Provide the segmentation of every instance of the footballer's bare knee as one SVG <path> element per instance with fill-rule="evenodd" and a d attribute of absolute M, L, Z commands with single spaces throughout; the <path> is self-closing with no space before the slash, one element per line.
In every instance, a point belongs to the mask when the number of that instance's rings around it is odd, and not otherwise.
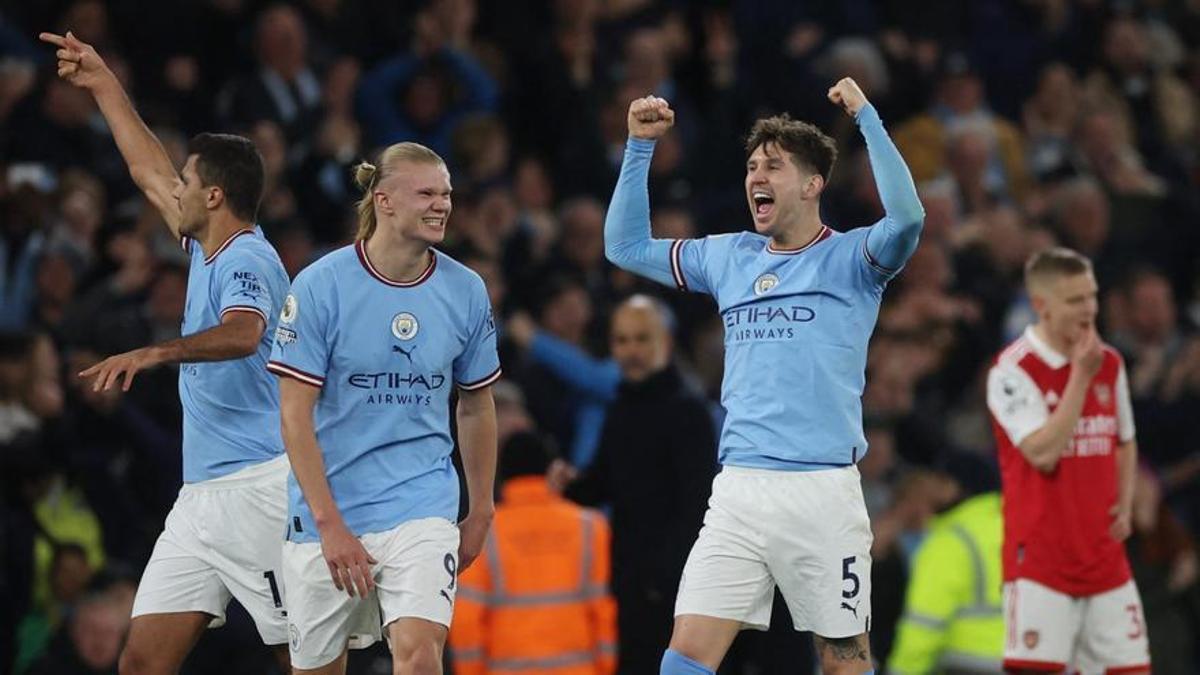
<path fill-rule="evenodd" d="M 213 617 L 201 612 L 177 612 L 136 616 L 132 621 L 129 636 L 120 656 L 118 667 L 120 675 L 172 675 L 178 672 L 187 656 Z"/>
<path fill-rule="evenodd" d="M 697 615 L 684 614 L 676 617 L 669 648 L 674 651 L 714 671 L 718 668 L 726 653 L 742 627 L 741 622 L 733 620 Z"/>
<path fill-rule="evenodd" d="M 402 618 L 388 625 L 393 655 L 393 675 L 442 675 L 442 649 L 448 632 L 445 626 L 426 620 L 411 618 Z"/>

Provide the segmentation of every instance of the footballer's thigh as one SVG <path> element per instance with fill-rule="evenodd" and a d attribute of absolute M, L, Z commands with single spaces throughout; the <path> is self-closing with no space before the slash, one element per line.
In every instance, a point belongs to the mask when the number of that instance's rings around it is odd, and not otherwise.
<path fill-rule="evenodd" d="M 383 625 L 387 626 L 400 619 L 419 619 L 448 628 L 451 622 L 457 589 L 459 534 L 458 526 L 445 518 L 432 517 L 408 521 L 386 532 L 369 534 L 362 537 L 364 547 L 376 559 L 375 574 Z"/>
<path fill-rule="evenodd" d="M 226 607 L 231 596 L 212 563 L 209 549 L 205 543 L 206 531 L 204 524 L 212 515 L 212 500 L 208 494 L 185 484 L 167 517 L 164 528 L 143 571 L 134 600 L 132 615 L 136 627 L 139 618 L 166 615 L 197 615 L 206 617 L 204 625 L 218 626 L 224 623 Z"/>
<path fill-rule="evenodd" d="M 712 669 L 718 665 L 739 631 L 745 628 L 764 630 L 769 626 L 775 586 L 767 567 L 765 554 L 767 539 L 761 526 L 762 513 L 752 484 L 748 484 L 737 467 L 726 467 L 715 479 L 704 522 L 683 570 L 675 610 L 675 623 L 670 645 L 673 650 Z"/>
<path fill-rule="evenodd" d="M 174 504 L 141 577 L 133 604 L 131 630 L 120 659 L 120 672 L 127 674 L 176 673 L 206 627 L 223 625 L 230 594 L 212 563 L 204 542 L 205 531 L 202 525 L 211 514 L 211 500 L 207 494 L 185 484 Z"/>
<path fill-rule="evenodd" d="M 1057 672 L 1065 670 L 1072 660 L 1076 639 L 1082 626 L 1083 612 L 1082 601 L 1032 580 L 1019 578 L 1004 584 L 1004 613 L 1006 637 L 1004 652 L 1004 667 L 1007 672 Z"/>
<path fill-rule="evenodd" d="M 855 466 L 809 472 L 774 472 L 762 479 L 760 489 L 772 502 L 769 509 L 776 516 L 768 520 L 769 549 L 768 558 L 769 569 L 787 603 L 795 630 L 812 632 L 832 642 L 868 633 L 871 619 L 871 549 L 873 537 L 861 489 L 861 478 Z"/>
<path fill-rule="evenodd" d="M 297 672 L 344 673 L 346 652 L 349 647 L 367 647 L 379 638 L 380 629 L 378 596 L 373 591 L 365 597 L 352 596 L 335 586 L 319 542 L 287 542 L 283 543 L 282 562 L 283 578 L 289 593 L 288 635 L 289 655 L 293 667 Z"/>
<path fill-rule="evenodd" d="M 281 558 L 287 518 L 287 465 L 285 461 L 272 466 L 266 474 L 232 489 L 222 491 L 217 507 L 219 512 L 214 522 L 221 524 L 208 534 L 213 564 L 228 591 L 250 614 L 264 643 L 270 645 L 285 645 L 288 641 L 286 586 L 282 572 Z"/>
<path fill-rule="evenodd" d="M 768 560 L 770 571 L 786 601 L 796 631 L 812 631 L 822 671 L 831 675 L 869 672 L 872 664 L 867 636 L 871 622 L 871 550 L 873 536 L 861 488 L 861 478 L 856 466 L 851 466 L 807 472 L 773 472 L 760 478 L 760 490 L 773 502 L 768 509 L 776 516 L 767 520 L 769 537 Z"/>
<path fill-rule="evenodd" d="M 440 673 L 443 651 L 457 593 L 459 533 L 457 525 L 444 518 L 431 517 L 406 522 L 386 532 L 363 536 L 363 544 L 377 561 L 376 582 L 382 616 L 393 655 L 394 674 Z"/>
<path fill-rule="evenodd" d="M 1081 672 L 1150 673 L 1150 658 L 1148 636 L 1140 595 L 1134 581 L 1131 579 L 1117 588 L 1083 599 L 1083 617 L 1074 666 Z"/>

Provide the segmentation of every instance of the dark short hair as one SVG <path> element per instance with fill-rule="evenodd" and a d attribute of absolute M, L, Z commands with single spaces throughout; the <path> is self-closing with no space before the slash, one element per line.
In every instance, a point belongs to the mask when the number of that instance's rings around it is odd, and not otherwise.
<path fill-rule="evenodd" d="M 543 435 L 532 431 L 522 431 L 514 434 L 506 441 L 499 455 L 498 468 L 501 479 L 506 480 L 523 476 L 541 476 L 545 475 L 552 461 L 557 458 L 558 454 L 552 441 Z"/>
<path fill-rule="evenodd" d="M 1085 256 L 1071 249 L 1063 247 L 1052 247 L 1033 254 L 1026 263 L 1024 273 L 1026 286 L 1028 287 L 1039 281 L 1087 273 L 1092 271 L 1092 264 Z"/>
<path fill-rule="evenodd" d="M 587 288 L 583 280 L 575 274 L 568 272 L 556 272 L 541 284 L 533 303 L 535 316 L 542 317 L 548 308 L 561 297 L 571 292 L 578 290 L 587 293 Z"/>
<path fill-rule="evenodd" d="M 765 145 L 774 145 L 790 153 L 797 165 L 815 171 L 828 181 L 837 156 L 837 149 L 835 141 L 816 126 L 810 123 L 792 119 L 787 113 L 761 119 L 754 124 L 746 141 L 746 155 L 750 155 L 759 147 Z"/>
<path fill-rule="evenodd" d="M 1171 286 L 1170 279 L 1158 268 L 1149 264 L 1137 264 L 1128 270 L 1123 276 L 1121 280 L 1121 289 L 1127 294 L 1134 293 L 1143 283 L 1157 281 L 1165 284 L 1169 287 Z"/>
<path fill-rule="evenodd" d="M 244 137 L 230 134 L 202 133 L 192 138 L 188 145 L 188 154 L 197 156 L 196 170 L 204 187 L 217 186 L 224 192 L 226 202 L 232 214 L 244 222 L 255 222 L 265 183 L 265 170 L 263 158 L 252 141 Z"/>

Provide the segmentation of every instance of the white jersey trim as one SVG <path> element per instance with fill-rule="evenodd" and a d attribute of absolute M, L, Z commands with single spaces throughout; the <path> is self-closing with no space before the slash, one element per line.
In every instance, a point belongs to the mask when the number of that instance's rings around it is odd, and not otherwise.
<path fill-rule="evenodd" d="M 1007 351 L 989 371 L 987 382 L 987 402 L 989 410 L 1014 445 L 1018 445 L 1026 438 L 1045 424 L 1049 417 L 1049 410 L 1041 391 L 1030 375 L 1010 358 Z M 1024 349 L 1011 353 L 1024 355 Z"/>
<path fill-rule="evenodd" d="M 1116 385 L 1116 403 L 1118 426 L 1118 436 L 1121 443 L 1127 443 L 1135 439 L 1136 431 L 1130 393 L 1125 365 L 1122 360 L 1120 365 Z"/>

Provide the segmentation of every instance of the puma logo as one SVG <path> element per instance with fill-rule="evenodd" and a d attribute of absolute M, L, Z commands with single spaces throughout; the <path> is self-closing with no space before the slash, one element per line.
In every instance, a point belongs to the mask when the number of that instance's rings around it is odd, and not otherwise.
<path fill-rule="evenodd" d="M 852 607 L 849 603 L 843 601 L 841 604 L 841 608 L 851 611 L 857 620 L 857 607 L 861 601 L 857 601 Z"/>
<path fill-rule="evenodd" d="M 410 349 L 406 350 L 401 347 L 397 345 L 393 345 L 392 348 L 393 352 L 397 352 L 401 354 L 409 361 L 410 365 L 412 364 L 412 353 L 415 349 L 416 345 L 413 345 Z"/>

